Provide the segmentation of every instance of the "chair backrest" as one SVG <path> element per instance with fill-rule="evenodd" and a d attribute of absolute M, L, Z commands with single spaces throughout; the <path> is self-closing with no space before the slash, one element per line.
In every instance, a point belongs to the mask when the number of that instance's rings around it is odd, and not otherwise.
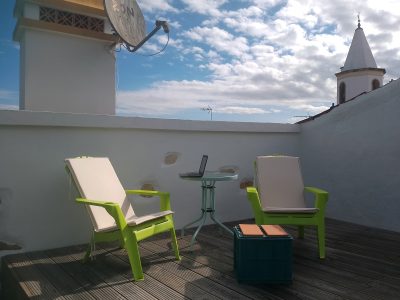
<path fill-rule="evenodd" d="M 92 200 L 104 201 L 118 203 L 126 218 L 129 218 L 135 216 L 134 212 L 123 188 L 113 168 L 109 159 L 104 157 L 79 157 L 64 160 L 70 172 L 81 197 Z M 93 226 L 96 231 L 114 226 L 116 221 L 109 215 L 105 209 L 101 207 L 87 205 L 88 211 L 92 221 Z"/>
<path fill-rule="evenodd" d="M 298 157 L 282 156 L 259 156 L 256 160 L 256 170 L 257 186 L 260 198 L 262 209 L 274 207 L 285 208 L 305 208 L 306 206 L 304 198 L 304 186 L 301 173 L 299 159 Z"/>

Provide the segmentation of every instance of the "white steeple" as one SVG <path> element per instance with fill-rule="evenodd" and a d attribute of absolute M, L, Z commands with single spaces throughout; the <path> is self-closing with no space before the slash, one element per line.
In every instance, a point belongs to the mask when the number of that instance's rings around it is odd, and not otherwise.
<path fill-rule="evenodd" d="M 344 65 L 341 69 L 341 72 L 335 74 L 337 77 L 337 103 L 339 104 L 357 96 L 364 92 L 368 92 L 382 86 L 383 76 L 385 73 L 385 69 L 378 68 L 363 30 L 361 27 L 359 16 L 358 18 L 358 26 L 355 31 L 351 45 Z"/>
<path fill-rule="evenodd" d="M 343 68 L 341 69 L 342 71 L 358 69 L 365 68 L 377 68 L 377 66 L 371 50 L 362 28 L 361 29 L 360 20 L 358 20 L 358 26 L 355 31 L 351 45 Z"/>

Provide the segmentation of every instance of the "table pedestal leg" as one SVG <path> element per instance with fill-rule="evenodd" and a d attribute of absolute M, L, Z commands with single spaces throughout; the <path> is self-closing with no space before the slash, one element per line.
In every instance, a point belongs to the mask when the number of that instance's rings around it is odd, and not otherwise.
<path fill-rule="evenodd" d="M 231 230 L 216 218 L 214 213 L 213 211 L 210 215 L 211 219 L 217 224 L 224 229 L 230 234 L 233 235 L 233 234 L 232 230 Z"/>
<path fill-rule="evenodd" d="M 228 232 L 233 236 L 233 232 L 226 226 L 216 218 L 215 213 L 215 180 L 206 181 L 205 179 L 202 183 L 202 209 L 201 207 L 202 212 L 200 217 L 194 221 L 188 224 L 183 227 L 181 232 L 181 236 L 183 239 L 185 228 L 189 227 L 189 226 L 201 221 L 200 225 L 199 225 L 194 234 L 191 240 L 190 247 L 191 250 L 197 235 L 205 223 L 208 212 L 209 213 L 212 221 Z"/>
<path fill-rule="evenodd" d="M 181 238 L 185 237 L 184 236 L 184 232 L 185 228 L 189 227 L 189 226 L 194 224 L 202 220 L 203 218 L 205 221 L 206 217 L 206 214 L 203 210 L 202 213 L 200 217 L 194 221 L 184 226 L 181 230 Z"/>

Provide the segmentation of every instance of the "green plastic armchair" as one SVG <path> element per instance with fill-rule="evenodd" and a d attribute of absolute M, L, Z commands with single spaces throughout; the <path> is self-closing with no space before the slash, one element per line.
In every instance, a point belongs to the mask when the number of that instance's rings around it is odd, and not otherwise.
<path fill-rule="evenodd" d="M 247 195 L 249 200 L 255 217 L 256 224 L 260 225 L 265 224 L 298 225 L 299 238 L 304 238 L 304 226 L 316 226 L 317 230 L 319 254 L 320 259 L 325 258 L 326 253 L 325 248 L 325 210 L 328 197 L 328 192 L 318 188 L 312 187 L 304 187 L 300 167 L 299 158 L 287 156 L 258 156 L 255 163 L 256 187 L 247 187 Z M 306 207 L 304 196 L 305 191 L 314 194 L 315 199 L 315 203 L 314 207 Z"/>
<path fill-rule="evenodd" d="M 119 241 L 121 246 L 126 249 L 134 278 L 136 280 L 143 280 L 144 278 L 138 246 L 138 242 L 161 232 L 170 231 L 172 242 L 172 246 L 175 252 L 176 259 L 180 260 L 179 252 L 170 204 L 170 198 L 167 192 L 141 190 L 124 190 L 108 158 L 96 157 L 79 157 L 65 160 L 66 164 L 66 168 L 72 177 L 81 197 L 76 199 L 76 203 L 81 203 L 86 205 L 93 227 L 93 234 L 87 251 L 84 257 L 84 261 L 88 261 L 91 256 L 96 242 Z M 137 216 L 134 212 L 132 205 L 127 197 L 128 194 L 142 195 L 147 196 L 157 196 L 160 200 L 160 211 L 155 213 L 143 216 Z"/>

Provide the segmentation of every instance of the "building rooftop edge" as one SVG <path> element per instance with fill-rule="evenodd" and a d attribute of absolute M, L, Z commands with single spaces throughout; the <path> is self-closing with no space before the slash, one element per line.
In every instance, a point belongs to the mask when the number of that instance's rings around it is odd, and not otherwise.
<path fill-rule="evenodd" d="M 41 112 L 21 110 L 0 110 L 0 126 L 33 126 L 56 127 L 106 128 L 110 129 L 115 128 L 119 128 L 145 130 L 187 131 L 231 132 L 242 132 L 289 133 L 300 133 L 300 126 L 296 124 L 241 122 L 213 121 L 202 121 L 169 119 L 163 119 L 119 116 L 113 115 L 102 115 L 70 113 Z"/>

